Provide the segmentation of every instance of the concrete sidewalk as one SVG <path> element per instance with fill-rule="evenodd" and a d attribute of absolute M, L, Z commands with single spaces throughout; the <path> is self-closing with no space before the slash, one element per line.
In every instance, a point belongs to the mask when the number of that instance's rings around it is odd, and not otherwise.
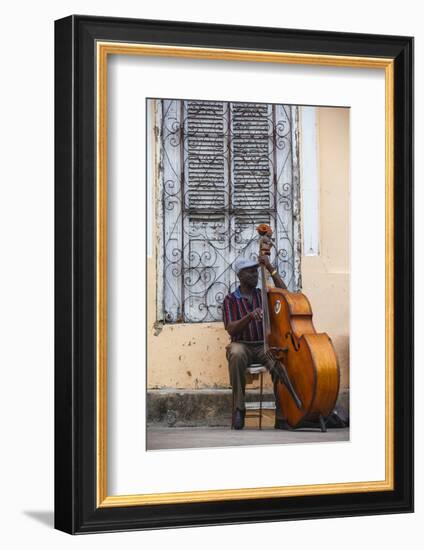
<path fill-rule="evenodd" d="M 278 430 L 271 428 L 260 429 L 247 428 L 240 430 L 232 430 L 227 427 L 175 427 L 171 428 L 152 425 L 147 427 L 147 450 L 176 449 L 235 446 L 256 445 L 315 443 L 349 441 L 349 428 L 337 429 L 329 429 L 326 433 L 315 429 L 302 429 L 294 431 Z"/>

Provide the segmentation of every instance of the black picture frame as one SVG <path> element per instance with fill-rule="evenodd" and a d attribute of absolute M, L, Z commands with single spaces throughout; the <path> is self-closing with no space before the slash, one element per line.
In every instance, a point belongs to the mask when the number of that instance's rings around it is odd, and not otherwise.
<path fill-rule="evenodd" d="M 234 26 L 83 16 L 74 15 L 55 22 L 55 523 L 56 528 L 72 534 L 140 529 L 241 523 L 409 512 L 413 511 L 413 38 L 409 37 Z M 394 324 L 394 490 L 350 493 L 171 504 L 131 505 L 107 507 L 98 506 L 97 491 L 96 448 L 96 302 L 97 298 L 96 243 L 96 50 L 95 45 L 98 40 L 248 50 L 392 59 L 394 64 Z"/>

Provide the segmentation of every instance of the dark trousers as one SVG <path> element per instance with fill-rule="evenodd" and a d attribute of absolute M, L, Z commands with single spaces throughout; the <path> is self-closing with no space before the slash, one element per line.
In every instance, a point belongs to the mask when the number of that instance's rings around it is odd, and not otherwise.
<path fill-rule="evenodd" d="M 263 344 L 259 344 L 247 342 L 231 342 L 226 349 L 226 353 L 229 369 L 230 383 L 232 387 L 234 402 L 234 408 L 241 410 L 245 410 L 245 397 L 246 375 L 246 368 L 253 363 L 259 363 L 265 366 L 268 370 L 272 369 L 274 361 L 268 358 L 265 354 Z M 277 391 L 276 390 L 277 382 L 273 377 L 274 387 L 274 392 L 276 404 L 276 418 L 282 419 L 282 415 L 280 410 Z M 273 376 L 272 370 L 271 375 Z"/>

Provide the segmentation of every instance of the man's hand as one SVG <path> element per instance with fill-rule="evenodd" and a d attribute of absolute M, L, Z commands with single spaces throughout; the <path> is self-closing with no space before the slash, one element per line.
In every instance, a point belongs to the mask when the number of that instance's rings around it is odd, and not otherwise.
<path fill-rule="evenodd" d="M 249 324 L 253 319 L 258 321 L 262 319 L 263 314 L 261 308 L 256 308 L 251 312 L 245 315 L 245 316 L 238 320 L 227 323 L 226 329 L 230 336 L 234 336 L 242 332 Z"/>
<path fill-rule="evenodd" d="M 264 265 L 270 274 L 274 273 L 272 276 L 274 283 L 277 288 L 287 289 L 287 288 L 283 280 L 278 273 L 274 267 L 270 262 L 269 257 L 268 255 L 262 255 L 258 257 L 258 262 L 260 265 Z"/>
<path fill-rule="evenodd" d="M 271 263 L 268 255 L 262 255 L 258 257 L 258 262 L 260 265 L 264 265 L 267 270 L 271 273 L 274 269 L 274 268 Z"/>
<path fill-rule="evenodd" d="M 255 308 L 249 315 L 251 320 L 261 320 L 263 316 L 263 313 L 261 308 Z"/>

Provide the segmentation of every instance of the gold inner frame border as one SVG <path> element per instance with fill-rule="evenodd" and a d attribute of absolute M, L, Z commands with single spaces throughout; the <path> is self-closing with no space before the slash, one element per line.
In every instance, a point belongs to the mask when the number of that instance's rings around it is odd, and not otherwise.
<path fill-rule="evenodd" d="M 97 84 L 96 95 L 97 107 L 96 116 L 97 145 L 96 174 L 97 202 L 96 215 L 97 249 L 96 262 L 97 284 L 97 334 L 96 338 L 97 420 L 96 424 L 97 462 L 97 507 L 114 507 L 221 501 L 247 499 L 384 491 L 394 490 L 394 194 L 394 60 L 390 58 L 380 58 L 226 49 L 158 45 L 134 43 L 96 41 Z M 264 487 L 236 489 L 121 495 L 109 496 L 107 490 L 107 265 L 107 63 L 109 55 L 132 55 L 224 60 L 360 68 L 384 69 L 385 75 L 385 406 L 385 480 L 307 485 Z"/>

